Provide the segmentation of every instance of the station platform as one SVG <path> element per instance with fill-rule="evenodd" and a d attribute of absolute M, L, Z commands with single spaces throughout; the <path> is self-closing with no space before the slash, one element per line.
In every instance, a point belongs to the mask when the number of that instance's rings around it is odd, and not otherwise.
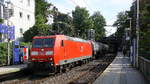
<path fill-rule="evenodd" d="M 15 72 L 17 72 L 23 69 L 27 68 L 27 64 L 22 64 L 18 65 L 6 66 L 0 67 L 0 75 L 3 75 Z"/>
<path fill-rule="evenodd" d="M 96 80 L 93 84 L 148 84 L 148 82 L 141 73 L 137 70 L 135 69 L 137 68 L 133 68 L 130 62 L 129 57 L 124 56 L 121 52 L 118 52 L 118 53 L 115 59 L 114 60 L 108 67 Z"/>

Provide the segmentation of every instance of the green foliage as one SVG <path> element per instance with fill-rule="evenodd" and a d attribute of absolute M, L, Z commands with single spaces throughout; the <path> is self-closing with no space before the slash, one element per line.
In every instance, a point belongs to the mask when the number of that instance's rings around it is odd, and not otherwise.
<path fill-rule="evenodd" d="M 24 41 L 27 42 L 31 42 L 33 37 L 37 35 L 38 35 L 37 26 L 36 25 L 34 26 L 28 30 L 23 34 L 24 37 Z"/>
<path fill-rule="evenodd" d="M 59 12 L 55 18 L 54 16 L 54 22 L 60 22 L 58 21 L 64 22 L 70 24 L 72 23 L 72 17 L 71 17 L 67 14 L 61 13 Z"/>
<path fill-rule="evenodd" d="M 92 20 L 94 25 L 93 29 L 95 30 L 95 39 L 96 41 L 101 39 L 102 38 L 106 36 L 105 34 L 105 30 L 104 26 L 106 25 L 105 19 L 101 14 L 99 11 L 97 12 L 95 12 L 91 17 Z"/>
<path fill-rule="evenodd" d="M 146 58 L 150 59 L 150 55 L 149 57 L 150 53 L 150 46 L 149 48 L 150 44 L 150 37 L 149 39 L 150 35 L 150 4 L 146 4 L 144 8 L 140 11 L 141 15 L 140 20 L 141 20 L 140 25 L 140 35 L 139 46 L 140 44 L 139 49 L 139 53 L 140 55 L 145 57 Z"/>
<path fill-rule="evenodd" d="M 24 42 L 20 42 L 20 46 L 28 46 L 28 47 L 32 44 Z"/>
<path fill-rule="evenodd" d="M 1 25 L 4 21 L 4 20 L 0 18 L 0 23 Z"/>
<path fill-rule="evenodd" d="M 80 8 L 78 5 L 72 13 L 73 19 L 73 24 L 75 29 L 74 30 L 76 34 L 76 37 L 78 33 L 79 35 L 78 36 L 85 39 L 87 38 L 87 33 L 88 29 L 92 29 L 93 27 L 93 22 L 91 18 L 90 19 L 89 14 L 87 10 L 85 9 L 87 8 Z"/>
<path fill-rule="evenodd" d="M 117 28 L 116 36 L 120 38 L 122 38 L 124 34 L 125 30 L 125 28 L 129 28 L 130 24 L 128 18 L 129 16 L 127 11 L 125 12 L 121 12 L 117 15 L 117 19 L 113 25 L 114 26 L 118 27 Z"/>
<path fill-rule="evenodd" d="M 52 5 L 53 4 L 49 3 L 45 0 L 35 0 L 36 11 L 35 9 L 36 20 L 37 24 L 40 19 L 38 19 L 39 14 L 41 18 L 42 17 L 43 18 L 43 22 L 41 23 L 46 23 L 48 21 L 47 18 L 51 11 L 49 9 Z"/>
<path fill-rule="evenodd" d="M 8 56 L 7 52 L 8 48 L 7 50 L 7 43 L 6 42 L 4 43 L 0 43 L 0 66 L 8 64 L 7 63 L 6 59 L 7 61 L 7 54 Z M 11 41 L 10 44 L 10 63 L 13 64 L 13 45 Z M 28 46 L 29 48 L 30 44 L 31 43 L 20 42 L 20 46 Z"/>
<path fill-rule="evenodd" d="M 0 54 L 1 52 L 0 57 L 0 65 L 2 65 L 6 64 L 6 60 L 7 52 L 6 43 L 1 43 L 0 46 Z"/>
<path fill-rule="evenodd" d="M 140 35 L 144 34 L 143 35 L 143 39 L 142 36 L 139 41 L 139 46 L 140 44 L 139 49 L 139 55 L 143 56 L 150 59 L 150 55 L 149 57 L 150 53 L 150 46 L 149 48 L 150 44 L 150 37 L 149 39 L 150 35 L 150 28 L 149 30 L 143 33 L 142 31 Z"/>
<path fill-rule="evenodd" d="M 0 54 L 1 52 L 0 57 L 0 65 L 6 65 L 7 64 L 7 60 L 6 62 L 7 58 L 7 49 L 8 51 L 7 47 L 7 43 L 0 43 Z M 12 61 L 13 51 L 12 53 L 13 50 L 12 49 L 13 47 L 11 42 L 10 45 L 10 55 L 11 63 L 12 65 Z"/>
<path fill-rule="evenodd" d="M 51 12 L 52 11 L 48 9 L 53 5 L 50 3 L 49 3 L 45 0 L 35 0 L 36 9 L 35 12 L 36 12 L 35 15 L 36 13 L 35 19 L 36 17 L 36 21 L 35 25 L 28 30 L 23 34 L 25 42 L 31 42 L 33 37 L 37 35 L 44 35 L 49 34 L 49 30 L 52 28 L 46 24 L 48 20 L 47 19 L 48 15 L 49 16 Z"/>
<path fill-rule="evenodd" d="M 45 17 L 41 14 L 40 14 L 36 16 L 36 25 L 41 24 L 45 24 L 46 23 L 46 19 L 44 19 Z"/>
<path fill-rule="evenodd" d="M 54 16 L 53 30 L 54 31 L 55 31 L 62 34 L 72 36 L 73 34 L 73 30 L 72 21 L 72 17 L 69 16 L 69 15 L 61 13 L 58 13 L 58 14 Z M 69 31 L 71 32 L 68 32 Z"/>
<path fill-rule="evenodd" d="M 24 33 L 24 38 L 25 42 L 31 42 L 33 37 L 37 35 L 49 35 L 59 33 L 57 34 L 62 34 L 70 36 L 76 36 L 80 37 L 84 39 L 87 39 L 87 33 L 89 29 L 93 29 L 93 27 L 96 31 L 96 40 L 100 40 L 101 38 L 105 36 L 105 32 L 104 25 L 106 24 L 105 21 L 104 17 L 98 12 L 96 12 L 91 18 L 88 12 L 89 11 L 85 9 L 87 8 L 81 8 L 77 6 L 73 12 L 72 13 L 72 17 L 67 14 L 61 13 L 60 13 L 56 7 L 49 3 L 44 0 L 36 0 L 36 21 L 35 25 Z M 49 16 L 53 16 L 53 23 L 52 25 L 48 25 L 46 24 L 48 15 Z M 51 7 L 51 11 L 50 9 Z"/>
<path fill-rule="evenodd" d="M 140 26 L 141 27 L 143 28 L 139 29 L 144 32 L 148 30 L 149 28 L 150 30 L 150 4 L 146 4 L 144 8 L 141 12 L 140 21 L 141 19 Z"/>

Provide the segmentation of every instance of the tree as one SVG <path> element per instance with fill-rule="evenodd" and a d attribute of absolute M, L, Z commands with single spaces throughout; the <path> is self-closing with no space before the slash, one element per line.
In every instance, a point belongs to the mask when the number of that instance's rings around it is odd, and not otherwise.
<path fill-rule="evenodd" d="M 44 21 L 45 24 L 48 20 L 47 21 L 47 17 L 49 16 L 50 13 L 51 15 L 52 10 L 49 9 L 53 6 L 50 2 L 49 4 L 46 0 L 35 0 L 35 5 L 36 9 L 35 12 L 35 16 L 41 15 L 43 17 Z M 37 18 L 36 16 L 36 21 L 38 21 L 40 20 L 37 20 L 38 16 Z"/>
<path fill-rule="evenodd" d="M 46 35 L 48 30 L 51 29 L 49 27 L 45 22 L 45 21 L 44 17 L 40 14 L 36 16 L 37 20 L 36 24 L 34 25 L 38 28 L 35 29 L 38 31 L 38 35 L 44 35 L 45 34 Z"/>
<path fill-rule="evenodd" d="M 143 9 L 142 11 L 141 9 L 141 14 L 140 18 L 141 22 L 140 21 L 140 26 L 141 28 L 142 26 L 141 31 L 145 32 L 150 29 L 150 4 L 146 4 L 144 8 Z"/>
<path fill-rule="evenodd" d="M 87 8 L 80 8 L 78 5 L 72 13 L 73 19 L 73 24 L 75 29 L 74 29 L 76 36 L 78 35 L 80 37 L 86 39 L 87 37 L 87 33 L 88 29 L 92 29 L 93 27 L 93 22 L 91 18 L 90 19 L 89 14 L 87 10 L 85 9 Z"/>
<path fill-rule="evenodd" d="M 128 18 L 129 16 L 127 11 L 125 12 L 121 12 L 117 15 L 117 19 L 113 25 L 114 26 L 118 27 L 117 28 L 116 36 L 120 38 L 122 38 L 123 34 L 124 36 L 125 28 L 129 28 L 130 27 Z"/>
<path fill-rule="evenodd" d="M 37 26 L 35 24 L 33 27 L 26 31 L 25 32 L 23 35 L 24 35 L 24 41 L 27 42 L 31 42 L 33 37 L 37 35 L 38 35 Z"/>
<path fill-rule="evenodd" d="M 51 16 L 52 10 L 49 10 L 49 8 L 53 6 L 50 2 L 49 4 L 46 0 L 35 0 L 35 4 L 36 8 L 35 13 L 35 18 L 36 20 L 35 25 L 28 30 L 24 32 L 26 33 L 23 34 L 24 38 L 24 40 L 27 42 L 31 42 L 33 37 L 37 35 L 49 34 L 48 30 L 52 29 L 51 28 L 50 26 L 46 24 L 48 20 L 49 19 L 47 19 L 50 14 Z"/>
<path fill-rule="evenodd" d="M 53 26 L 53 30 L 60 33 L 61 34 L 63 34 L 71 36 L 73 35 L 73 30 L 72 21 L 72 17 L 69 16 L 69 15 L 62 13 L 58 12 L 57 15 L 54 16 L 54 20 L 53 23 L 54 21 Z M 68 32 L 69 31 L 71 32 Z"/>
<path fill-rule="evenodd" d="M 150 41 L 150 37 L 149 39 L 150 35 L 150 3 L 146 3 L 148 4 L 143 5 L 143 8 L 141 8 L 140 15 L 140 22 L 141 20 L 140 25 L 140 39 L 139 37 L 140 41 L 139 39 L 139 46 L 140 44 L 139 49 L 139 55 L 143 56 L 149 59 L 150 59 L 149 55 L 150 53 L 150 47 L 149 49 Z"/>
<path fill-rule="evenodd" d="M 97 12 L 96 12 L 90 17 L 92 20 L 94 25 L 93 28 L 95 31 L 95 40 L 99 40 L 107 35 L 105 35 L 105 30 L 104 26 L 106 25 L 105 19 L 98 10 Z"/>
<path fill-rule="evenodd" d="M 0 24 L 4 23 L 4 20 L 0 18 Z"/>

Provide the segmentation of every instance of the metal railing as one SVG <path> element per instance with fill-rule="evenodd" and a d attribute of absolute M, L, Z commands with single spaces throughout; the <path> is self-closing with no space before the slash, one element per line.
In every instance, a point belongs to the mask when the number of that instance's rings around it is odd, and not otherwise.
<path fill-rule="evenodd" d="M 146 78 L 150 81 L 150 60 L 146 59 L 143 57 L 139 57 L 138 61 L 139 59 L 139 64 L 138 62 L 139 66 L 140 67 L 138 67 L 140 71 L 144 74 Z"/>

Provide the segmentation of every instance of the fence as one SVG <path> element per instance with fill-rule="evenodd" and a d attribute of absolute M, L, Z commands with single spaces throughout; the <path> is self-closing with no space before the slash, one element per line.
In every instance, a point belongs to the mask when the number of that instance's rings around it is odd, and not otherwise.
<path fill-rule="evenodd" d="M 144 74 L 146 78 L 150 81 L 150 60 L 146 59 L 143 57 L 139 57 L 139 67 L 140 71 Z"/>

